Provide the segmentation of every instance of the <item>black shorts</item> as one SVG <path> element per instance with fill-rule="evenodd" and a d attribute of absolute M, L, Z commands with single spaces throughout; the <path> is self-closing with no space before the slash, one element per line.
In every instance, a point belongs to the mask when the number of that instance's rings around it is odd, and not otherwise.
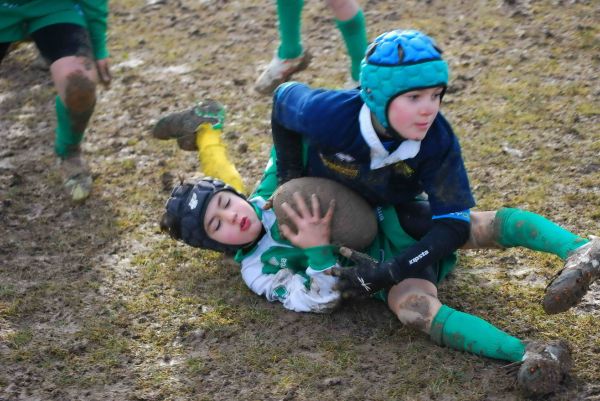
<path fill-rule="evenodd" d="M 80 25 L 67 23 L 61 23 L 57 24 L 49 25 L 31 33 L 31 37 L 43 57 L 51 64 L 58 59 L 69 56 L 81 56 L 93 59 L 91 42 L 87 30 Z M 0 43 L 0 61 L 3 59 L 11 43 Z"/>

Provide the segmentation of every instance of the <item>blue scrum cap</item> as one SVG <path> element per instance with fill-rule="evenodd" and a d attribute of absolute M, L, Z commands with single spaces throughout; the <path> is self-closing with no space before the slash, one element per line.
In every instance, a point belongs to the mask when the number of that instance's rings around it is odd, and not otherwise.
<path fill-rule="evenodd" d="M 441 51 L 430 37 L 416 30 L 395 30 L 383 34 L 377 37 L 367 50 L 366 55 L 361 64 L 361 97 L 378 120 L 386 129 L 390 128 L 387 113 L 389 105 L 394 98 L 403 93 L 413 90 L 440 86 L 447 87 L 449 71 L 447 62 L 442 59 Z"/>

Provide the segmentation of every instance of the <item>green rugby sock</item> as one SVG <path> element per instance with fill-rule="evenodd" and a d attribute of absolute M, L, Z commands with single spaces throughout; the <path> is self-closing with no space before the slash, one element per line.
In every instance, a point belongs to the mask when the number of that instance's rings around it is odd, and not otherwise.
<path fill-rule="evenodd" d="M 300 56 L 303 50 L 301 42 L 301 16 L 304 0 L 277 0 L 277 8 L 280 38 L 281 42 L 278 51 L 278 57 L 282 59 L 292 59 Z"/>
<path fill-rule="evenodd" d="M 509 247 L 522 246 L 534 250 L 550 253 L 558 256 L 565 260 L 571 252 L 588 242 L 588 240 L 572 233 L 552 222 L 540 215 L 530 212 L 518 209 L 510 208 L 502 208 L 496 214 L 496 225 L 498 232 L 498 242 L 505 247 Z"/>
<path fill-rule="evenodd" d="M 455 310 L 443 304 L 432 322 L 430 334 L 431 339 L 438 345 L 444 345 L 457 350 L 469 352 L 481 356 L 513 362 L 520 361 L 525 353 L 525 346 L 522 341 L 497 328 L 479 317 Z"/>
<path fill-rule="evenodd" d="M 59 96 L 56 96 L 55 103 L 56 107 L 57 123 L 55 143 L 55 152 L 59 157 L 64 158 L 68 156 L 79 144 L 82 141 L 84 133 L 74 133 L 71 127 L 71 121 L 69 111 L 62 101 Z"/>
<path fill-rule="evenodd" d="M 367 36 L 365 18 L 362 10 L 360 8 L 356 15 L 350 19 L 345 21 L 336 20 L 336 24 L 342 35 L 349 56 L 351 60 L 351 75 L 353 79 L 359 81 L 361 62 L 364 57 L 367 46 Z"/>

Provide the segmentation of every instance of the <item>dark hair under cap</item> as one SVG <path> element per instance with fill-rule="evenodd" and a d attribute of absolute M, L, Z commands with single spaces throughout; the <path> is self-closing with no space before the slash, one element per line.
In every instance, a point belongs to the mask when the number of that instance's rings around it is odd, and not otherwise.
<path fill-rule="evenodd" d="M 222 191 L 230 191 L 246 200 L 244 195 L 238 192 L 232 187 L 219 180 L 211 178 L 204 178 L 195 183 L 183 183 L 175 187 L 165 205 L 166 212 L 161 223 L 161 228 L 173 238 L 194 247 L 230 253 L 236 251 L 243 246 L 237 245 L 229 245 L 221 243 L 209 238 L 204 228 L 204 217 L 208 203 L 215 194 Z"/>

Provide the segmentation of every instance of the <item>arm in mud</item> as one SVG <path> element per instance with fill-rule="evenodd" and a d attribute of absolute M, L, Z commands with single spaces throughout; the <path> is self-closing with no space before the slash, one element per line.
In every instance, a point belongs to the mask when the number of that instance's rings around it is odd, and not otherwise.
<path fill-rule="evenodd" d="M 95 58 L 97 60 L 108 59 L 109 55 L 106 44 L 108 10 L 108 0 L 79 0 L 78 2 L 84 15 L 92 44 Z"/>
<path fill-rule="evenodd" d="M 334 258 L 326 262 L 324 257 L 326 250 L 317 248 L 315 252 L 322 257 L 313 264 L 309 254 L 309 266 L 304 275 L 284 267 L 275 273 L 263 273 L 264 266 L 259 257 L 250 257 L 242 261 L 242 266 L 241 270 L 244 281 L 251 290 L 261 296 L 265 296 L 269 302 L 280 301 L 286 309 L 298 312 L 327 313 L 338 307 L 340 300 L 340 293 L 332 288 L 337 280 L 327 272 L 336 265 Z M 329 266 L 322 269 L 322 262 Z"/>

